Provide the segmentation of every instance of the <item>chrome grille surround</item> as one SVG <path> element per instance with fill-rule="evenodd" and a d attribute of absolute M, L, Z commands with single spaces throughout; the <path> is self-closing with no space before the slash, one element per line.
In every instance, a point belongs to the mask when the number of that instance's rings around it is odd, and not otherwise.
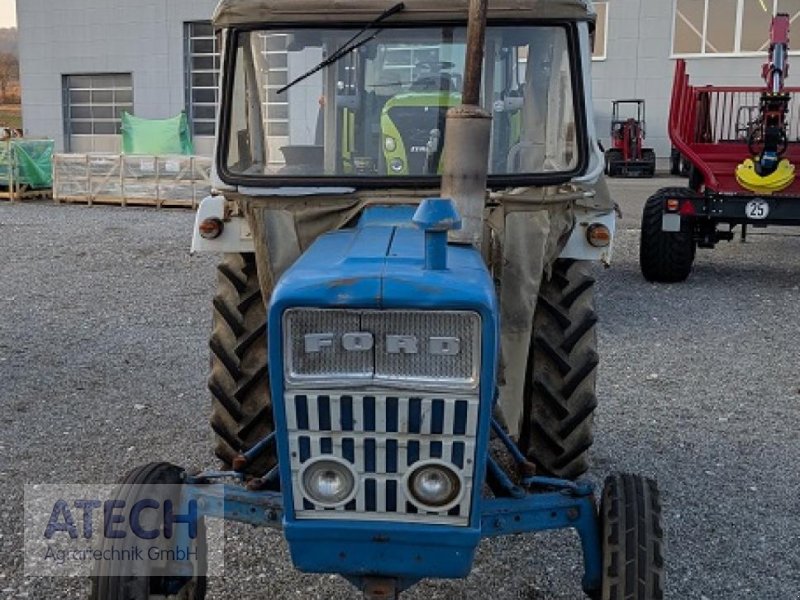
<path fill-rule="evenodd" d="M 283 315 L 285 374 L 286 385 L 290 387 L 351 387 L 354 383 L 419 390 L 441 389 L 476 390 L 479 383 L 481 336 L 481 320 L 477 313 L 469 311 L 354 310 L 298 308 L 287 310 Z M 371 335 L 375 345 L 364 350 L 348 351 L 342 347 L 342 337 L 362 332 Z M 418 351 L 413 353 L 399 352 L 389 353 L 389 339 L 398 336 L 414 337 L 418 344 Z M 435 340 L 458 340 L 459 349 L 456 355 L 432 354 L 431 347 Z M 316 352 L 307 352 L 307 337 L 320 335 L 329 336 L 325 347 Z"/>
<path fill-rule="evenodd" d="M 471 508 L 479 409 L 479 394 L 399 394 L 393 391 L 369 392 L 293 390 L 285 392 L 285 400 L 293 490 L 293 507 L 297 519 L 383 520 L 443 525 L 468 526 Z M 316 506 L 303 496 L 299 480 L 300 471 L 307 462 L 327 455 L 353 464 L 357 477 L 357 492 L 354 499 L 345 506 L 326 508 Z M 436 458 L 452 466 L 463 482 L 464 490 L 457 505 L 448 511 L 424 512 L 410 502 L 403 483 L 404 477 L 418 465 Z"/>

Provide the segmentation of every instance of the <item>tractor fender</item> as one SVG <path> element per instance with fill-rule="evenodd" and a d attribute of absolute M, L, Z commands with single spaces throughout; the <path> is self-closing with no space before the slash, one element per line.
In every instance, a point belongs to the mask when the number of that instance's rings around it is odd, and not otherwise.
<path fill-rule="evenodd" d="M 576 206 L 574 210 L 575 218 L 575 225 L 566 244 L 558 258 L 566 259 L 602 262 L 606 267 L 611 264 L 616 226 L 616 214 L 614 210 L 604 211 L 580 206 Z M 587 232 L 589 227 L 595 224 L 604 225 L 609 229 L 611 240 L 608 246 L 599 248 L 591 245 L 588 241 Z"/>
<path fill-rule="evenodd" d="M 192 236 L 191 253 L 251 253 L 255 251 L 252 233 L 246 218 L 234 214 L 228 209 L 226 198 L 220 195 L 206 197 L 201 202 L 197 211 Z M 200 234 L 200 224 L 207 219 L 219 219 L 223 224 L 223 229 L 221 235 L 214 239 L 203 238 Z"/>

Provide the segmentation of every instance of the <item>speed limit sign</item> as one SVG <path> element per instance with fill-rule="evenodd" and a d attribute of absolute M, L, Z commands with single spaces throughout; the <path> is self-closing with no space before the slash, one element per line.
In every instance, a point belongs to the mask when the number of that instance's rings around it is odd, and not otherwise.
<path fill-rule="evenodd" d="M 770 209 L 768 202 L 762 199 L 759 198 L 752 200 L 746 204 L 745 211 L 746 215 L 749 219 L 760 220 L 766 219 L 769 215 Z"/>

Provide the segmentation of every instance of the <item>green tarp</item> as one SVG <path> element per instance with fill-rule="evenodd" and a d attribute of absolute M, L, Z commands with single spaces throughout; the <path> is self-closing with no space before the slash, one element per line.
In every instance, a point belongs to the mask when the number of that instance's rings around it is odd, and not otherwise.
<path fill-rule="evenodd" d="M 33 189 L 44 189 L 52 187 L 52 163 L 54 147 L 54 140 L 42 140 L 12 139 L 0 143 L 0 185 L 5 186 L 16 185 L 26 185 Z"/>
<path fill-rule="evenodd" d="M 187 118 L 185 113 L 169 119 L 154 120 L 139 118 L 124 111 L 122 118 L 122 146 L 124 154 L 161 156 L 170 155 L 192 155 L 194 150 Z"/>

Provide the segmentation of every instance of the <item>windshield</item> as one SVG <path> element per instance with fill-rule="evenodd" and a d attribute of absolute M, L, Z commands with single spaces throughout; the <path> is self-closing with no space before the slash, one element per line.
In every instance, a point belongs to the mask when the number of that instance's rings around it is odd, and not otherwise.
<path fill-rule="evenodd" d="M 286 89 L 287 84 L 308 73 L 354 36 L 358 29 L 314 29 L 254 31 L 238 34 L 233 79 L 226 96 L 228 138 L 222 164 L 230 175 L 251 178 L 335 178 L 339 180 L 438 177 L 442 172 L 446 110 L 461 103 L 466 33 L 464 26 L 372 30 L 369 41 Z M 566 28 L 554 26 L 506 26 L 488 28 L 481 104 L 493 115 L 489 174 L 499 176 L 574 173 L 579 164 L 574 90 Z"/>

